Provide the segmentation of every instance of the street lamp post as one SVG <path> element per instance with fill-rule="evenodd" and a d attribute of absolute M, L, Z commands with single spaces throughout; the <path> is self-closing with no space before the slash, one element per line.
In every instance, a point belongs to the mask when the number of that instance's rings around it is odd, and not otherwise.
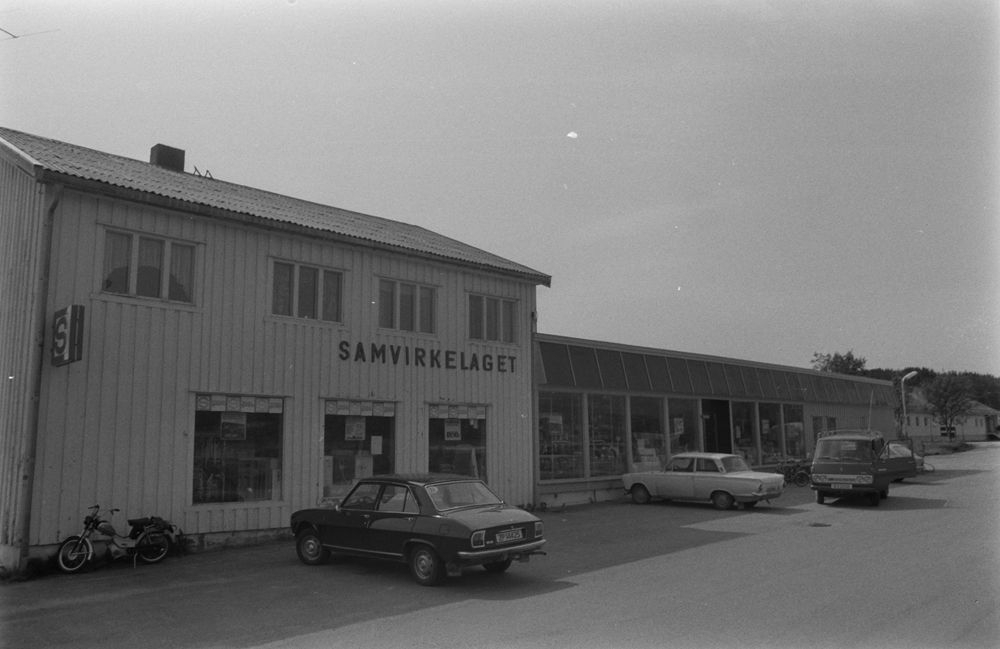
<path fill-rule="evenodd" d="M 916 376 L 918 372 L 913 370 L 903 376 L 900 382 L 902 409 L 901 429 L 903 438 L 907 440 L 908 436 L 906 427 L 907 425 L 906 402 L 905 382 L 910 379 Z"/>

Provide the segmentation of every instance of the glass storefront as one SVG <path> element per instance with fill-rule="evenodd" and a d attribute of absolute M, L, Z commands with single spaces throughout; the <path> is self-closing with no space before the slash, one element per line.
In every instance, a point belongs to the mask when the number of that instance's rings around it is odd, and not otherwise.
<path fill-rule="evenodd" d="M 588 395 L 589 434 L 590 452 L 590 475 L 595 476 L 618 475 L 624 473 L 625 457 L 625 397 L 608 395 Z"/>
<path fill-rule="evenodd" d="M 539 396 L 539 475 L 541 480 L 548 480 L 568 478 L 582 478 L 584 474 L 583 453 L 582 409 L 582 396 L 577 394 L 542 392 Z"/>
<path fill-rule="evenodd" d="M 282 436 L 283 403 L 281 399 L 232 396 L 226 395 L 196 395 L 194 459 L 192 502 L 196 504 L 208 503 L 277 500 L 281 498 Z"/>
<path fill-rule="evenodd" d="M 760 463 L 754 432 L 755 412 L 755 404 L 751 402 L 745 402 L 733 401 L 732 406 L 732 413 L 734 448 L 735 453 L 743 456 L 746 461 L 751 465 Z"/>
<path fill-rule="evenodd" d="M 428 471 L 438 473 L 448 473 L 475 477 L 487 482 L 487 433 L 486 406 L 471 405 L 431 404 L 429 411 L 428 429 L 429 437 L 429 448 Z"/>
<path fill-rule="evenodd" d="M 808 457 L 816 437 L 804 427 L 804 406 L 800 404 L 727 400 L 539 391 L 538 396 L 538 475 L 540 481 L 600 478 L 620 475 L 626 472 L 660 470 L 673 454 L 694 451 L 730 452 L 742 456 L 750 466 L 773 465 L 788 457 Z M 812 417 L 812 426 L 835 425 L 835 418 Z"/>
<path fill-rule="evenodd" d="M 632 464 L 631 471 L 641 471 L 660 470 L 664 465 L 667 459 L 667 447 L 663 424 L 663 399 L 652 397 L 630 397 L 630 423 L 632 454 Z"/>
<path fill-rule="evenodd" d="M 759 413 L 759 426 L 761 441 L 762 463 L 767 464 L 777 463 L 785 456 L 781 432 L 781 405 L 774 403 L 760 403 L 758 407 Z"/>
<path fill-rule="evenodd" d="M 670 452 L 674 454 L 687 451 L 699 451 L 701 447 L 699 429 L 698 401 L 694 399 L 681 399 L 670 398 L 667 406 L 669 421 L 670 438 L 669 442 Z"/>
<path fill-rule="evenodd" d="M 325 403 L 323 453 L 323 496 L 328 497 L 344 497 L 356 480 L 370 476 L 392 474 L 395 470 L 395 404 L 391 402 L 354 401 L 350 400 L 330 400 Z"/>
<path fill-rule="evenodd" d="M 324 496 L 343 495 L 355 480 L 376 475 L 386 475 L 394 472 L 394 456 L 393 439 L 394 417 L 347 415 L 326 415 L 324 419 Z"/>
<path fill-rule="evenodd" d="M 487 481 L 486 454 L 486 418 L 431 417 L 429 421 L 429 472 L 466 475 Z"/>
<path fill-rule="evenodd" d="M 804 432 L 804 424 L 803 409 L 802 405 L 787 404 L 783 405 L 785 452 L 787 456 L 799 458 L 805 458 L 808 454 Z"/>

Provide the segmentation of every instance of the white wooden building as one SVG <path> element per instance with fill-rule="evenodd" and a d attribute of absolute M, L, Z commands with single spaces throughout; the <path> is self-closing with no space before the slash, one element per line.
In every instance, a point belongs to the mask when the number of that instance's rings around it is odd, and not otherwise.
<path fill-rule="evenodd" d="M 13 570 L 78 530 L 89 505 L 121 508 L 120 518 L 154 514 L 171 519 L 206 547 L 287 528 L 290 512 L 340 494 L 354 478 L 371 473 L 449 471 L 481 476 L 510 503 L 528 503 L 534 498 L 531 352 L 536 286 L 550 284 L 548 275 L 419 227 L 317 204 L 184 172 L 184 152 L 157 144 L 146 163 L 0 127 L 0 257 L 3 261 L 0 351 L 5 380 L 0 398 L 0 569 Z"/>
<path fill-rule="evenodd" d="M 291 511 L 341 496 L 356 478 L 372 474 L 437 471 L 479 476 L 513 505 L 573 504 L 620 496 L 621 472 L 657 466 L 673 452 L 696 449 L 738 452 L 758 467 L 810 452 L 817 433 L 836 427 L 892 428 L 893 394 L 891 382 L 830 375 L 783 366 L 535 333 L 536 288 L 552 281 L 543 273 L 416 226 L 334 208 L 184 172 L 184 151 L 156 144 L 146 163 L 0 127 L 0 305 L 0 355 L 5 380 L 0 395 L 0 572 L 22 570 L 31 558 L 50 555 L 60 540 L 77 532 L 89 505 L 121 508 L 117 523 L 134 516 L 157 514 L 178 523 L 201 547 L 235 544 L 286 532 Z"/>

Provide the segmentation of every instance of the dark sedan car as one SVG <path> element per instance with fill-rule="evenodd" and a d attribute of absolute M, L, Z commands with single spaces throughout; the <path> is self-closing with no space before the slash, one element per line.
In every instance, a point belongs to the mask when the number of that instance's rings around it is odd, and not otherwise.
<path fill-rule="evenodd" d="M 375 476 L 360 480 L 337 507 L 304 509 L 291 514 L 291 526 L 300 560 L 309 565 L 325 563 L 333 553 L 393 560 L 407 563 L 415 580 L 422 585 L 435 585 L 446 576 L 459 576 L 464 567 L 481 565 L 489 572 L 503 573 L 514 560 L 525 561 L 533 554 L 540 554 L 544 543 L 542 522 L 530 513 L 506 504 L 480 480 L 459 476 L 425 475 Z"/>

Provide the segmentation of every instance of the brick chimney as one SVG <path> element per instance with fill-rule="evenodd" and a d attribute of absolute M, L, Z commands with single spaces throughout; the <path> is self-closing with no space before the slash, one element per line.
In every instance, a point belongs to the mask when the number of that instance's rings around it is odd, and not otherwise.
<path fill-rule="evenodd" d="M 163 168 L 175 171 L 184 172 L 185 151 L 162 144 L 155 144 L 150 151 L 150 163 Z"/>

